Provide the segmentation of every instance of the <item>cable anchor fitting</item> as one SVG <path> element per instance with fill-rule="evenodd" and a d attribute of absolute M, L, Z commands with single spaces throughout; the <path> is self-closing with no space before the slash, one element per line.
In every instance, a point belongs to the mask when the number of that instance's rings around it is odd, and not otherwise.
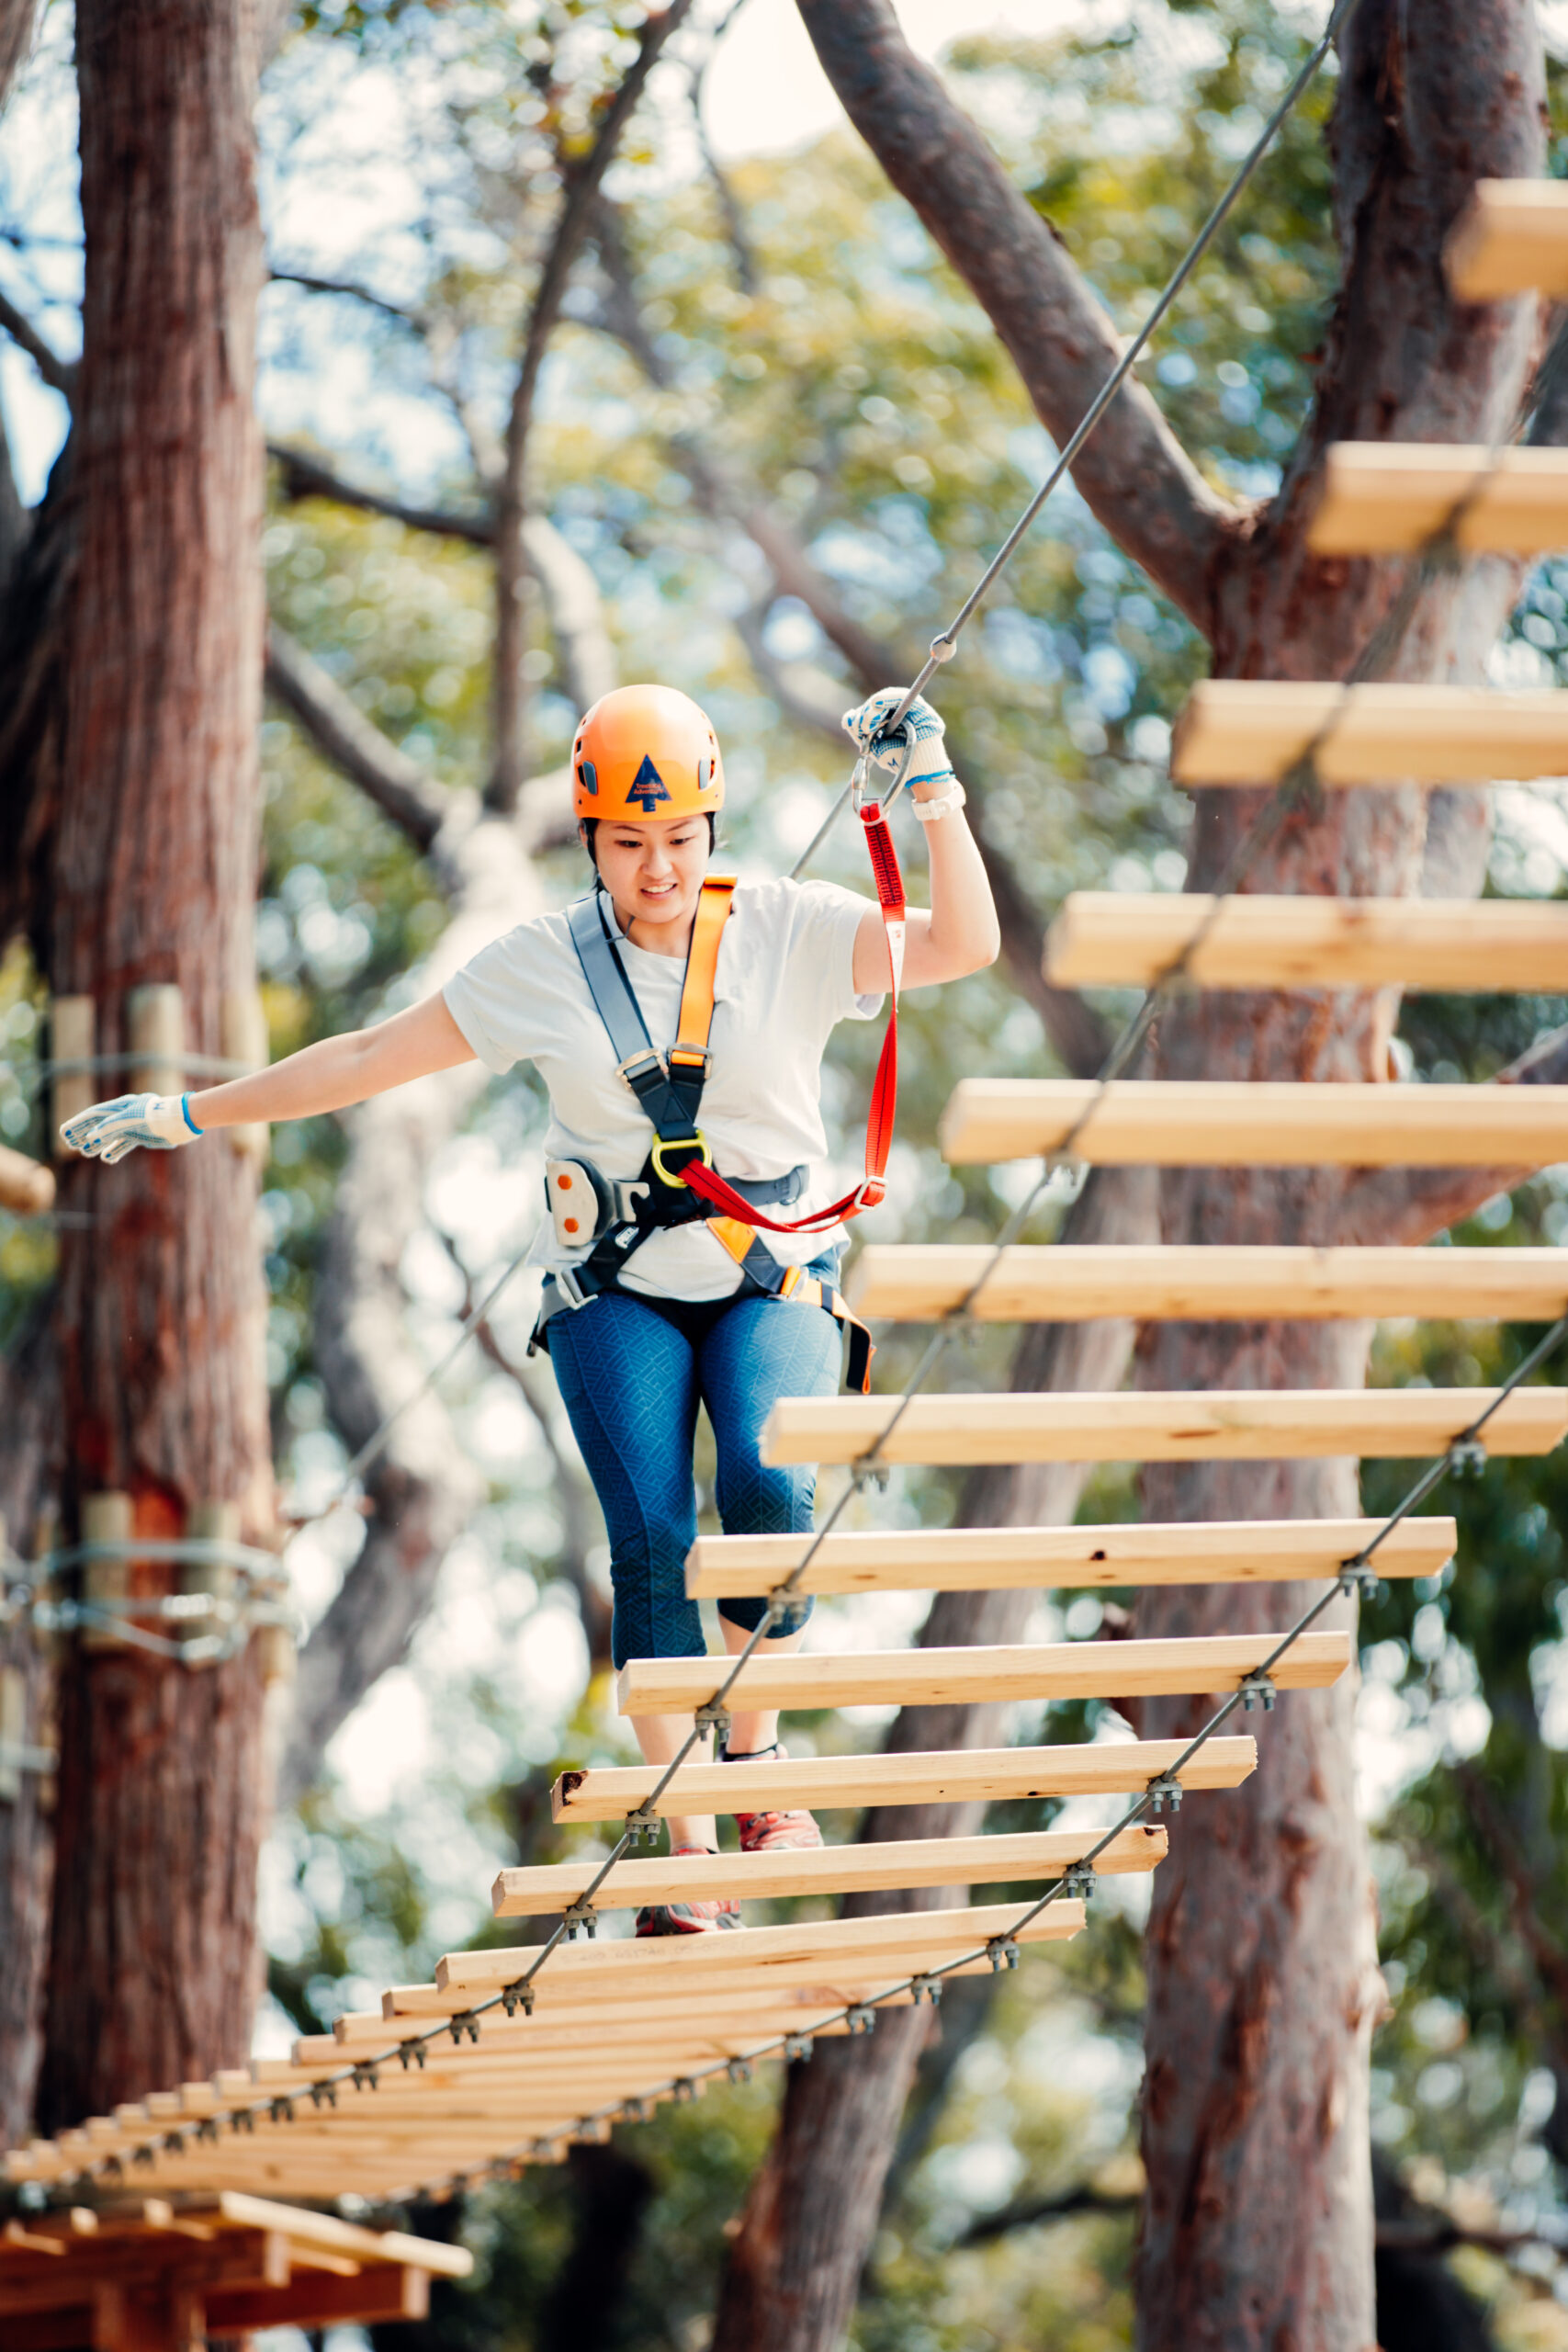
<path fill-rule="evenodd" d="M 294 2100 L 290 2098 L 279 2095 L 272 2099 L 269 2109 L 269 2120 L 276 2124 L 291 2123 L 296 2120 Z"/>
<path fill-rule="evenodd" d="M 618 2112 L 618 2120 L 628 2124 L 640 2123 L 649 2120 L 652 2110 L 646 2099 L 633 2097 L 624 2101 Z"/>
<path fill-rule="evenodd" d="M 806 1602 L 787 1587 L 782 1586 L 769 1592 L 766 1621 L 770 1632 L 781 1627 L 786 1634 L 798 1631 L 806 1623 Z"/>
<path fill-rule="evenodd" d="M 1184 1792 L 1180 1781 L 1173 1772 L 1163 1772 L 1150 1781 L 1145 1792 L 1152 1811 L 1156 1814 L 1162 1812 L 1168 1802 L 1173 1814 L 1179 1811 Z"/>
<path fill-rule="evenodd" d="M 728 2061 L 727 2073 L 729 2080 L 737 2085 L 750 2083 L 753 2078 L 753 2069 L 750 2060 L 741 2056 L 733 2056 Z"/>
<path fill-rule="evenodd" d="M 335 2109 L 337 2106 L 337 2096 L 335 2085 L 328 2081 L 310 2085 L 309 2094 L 312 2105 L 319 2112 L 323 2103 Z"/>
<path fill-rule="evenodd" d="M 599 1915 L 593 1904 L 585 1896 L 577 1899 L 565 1908 L 562 1917 L 569 1940 L 575 1940 L 580 1927 L 590 1939 L 595 1939 Z"/>
<path fill-rule="evenodd" d="M 847 2031 L 852 2036 L 869 2035 L 874 2030 L 877 2016 L 874 2007 L 864 2005 L 855 2005 L 846 2009 L 844 2016 Z"/>
<path fill-rule="evenodd" d="M 673 2103 L 680 2105 L 694 2103 L 698 2096 L 694 2082 L 689 2077 L 682 2077 L 673 2081 L 671 2087 L 671 2094 Z"/>
<path fill-rule="evenodd" d="M 694 1725 L 699 1732 L 712 1730 L 715 1736 L 716 1750 L 722 1750 L 727 1745 L 732 1727 L 732 1719 L 728 1707 L 717 1698 L 697 1706 L 694 1714 Z"/>
<path fill-rule="evenodd" d="M 1342 1563 L 1338 1571 L 1338 1589 L 1345 1598 L 1355 1598 L 1370 1605 L 1377 1600 L 1382 1590 L 1382 1580 L 1376 1568 L 1365 1557 L 1358 1557 Z"/>
<path fill-rule="evenodd" d="M 1087 1904 L 1096 1891 L 1096 1873 L 1092 1863 L 1080 1860 L 1068 1865 L 1063 1875 L 1061 1885 L 1066 1897 L 1083 1901 Z"/>
<path fill-rule="evenodd" d="M 1252 1712 L 1255 1704 L 1260 1702 L 1264 1713 L 1272 1712 L 1277 1699 L 1277 1688 L 1270 1675 L 1265 1671 L 1258 1670 L 1245 1676 L 1238 1686 L 1245 1712 Z"/>
<path fill-rule="evenodd" d="M 650 1847 L 657 1844 L 661 1826 L 660 1819 L 646 1803 L 626 1814 L 624 1820 L 624 1831 L 633 1849 L 645 1840 Z"/>
<path fill-rule="evenodd" d="M 425 2045 L 423 2038 L 413 2038 L 399 2042 L 398 2055 L 405 2074 L 412 2062 L 423 2071 L 425 2065 Z"/>
<path fill-rule="evenodd" d="M 1019 1964 L 1019 1945 L 1010 1936 L 999 1936 L 988 1939 L 986 1948 L 986 1955 L 994 1972 L 998 1973 L 1016 1970 Z"/>
<path fill-rule="evenodd" d="M 455 2045 L 460 2045 L 465 2036 L 476 2046 L 479 2038 L 479 2018 L 470 2008 L 451 2015 L 448 2020 L 448 2026 Z"/>
<path fill-rule="evenodd" d="M 378 2088 L 378 2068 L 374 2062 L 362 2062 L 355 2064 L 350 2077 L 357 2093 L 366 2089 L 375 2090 Z"/>
<path fill-rule="evenodd" d="M 923 2000 L 934 2008 L 940 2006 L 943 1989 L 942 1981 L 940 1977 L 928 1973 L 920 1973 L 910 1979 L 909 1989 L 911 2006 L 919 2007 Z"/>
<path fill-rule="evenodd" d="M 237 2137 L 243 2132 L 254 2135 L 254 2110 L 250 2108 L 240 2108 L 231 2111 L 230 2121 L 231 2133 Z"/>
<path fill-rule="evenodd" d="M 786 2035 L 784 2040 L 783 2048 L 784 2057 L 790 2063 L 808 2061 L 812 2055 L 814 2045 L 811 2035 Z"/>
<path fill-rule="evenodd" d="M 146 2143 L 141 2143 L 131 2151 L 131 2163 L 133 2166 L 144 2168 L 154 2168 L 156 2162 L 156 2152 L 153 2147 Z"/>
<path fill-rule="evenodd" d="M 520 2008 L 524 2015 L 531 2017 L 534 2011 L 536 1996 L 534 1984 L 526 1979 L 520 1979 L 502 1987 L 501 1997 L 505 2015 L 512 2019 Z"/>
<path fill-rule="evenodd" d="M 1478 1436 L 1465 1435 L 1455 1441 L 1449 1450 L 1449 1466 L 1453 1476 L 1461 1478 L 1475 1478 L 1480 1476 L 1487 1466 L 1488 1453 L 1484 1441 Z"/>
<path fill-rule="evenodd" d="M 886 1493 L 889 1485 L 891 1465 L 879 1460 L 863 1458 L 851 1464 L 852 1483 L 857 1491 L 863 1493 L 869 1488 L 880 1494 Z"/>

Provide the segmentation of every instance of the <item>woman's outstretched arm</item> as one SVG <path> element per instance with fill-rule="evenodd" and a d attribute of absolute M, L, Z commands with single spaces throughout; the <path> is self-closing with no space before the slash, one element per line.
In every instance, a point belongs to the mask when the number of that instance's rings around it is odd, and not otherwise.
<path fill-rule="evenodd" d="M 442 997 L 437 994 L 377 1025 L 321 1040 L 258 1072 L 184 1097 L 125 1096 L 92 1106 L 69 1122 L 62 1135 L 74 1148 L 112 1162 L 139 1146 L 170 1148 L 215 1128 L 254 1123 L 278 1123 L 342 1109 L 423 1076 L 476 1058 Z"/>
<path fill-rule="evenodd" d="M 960 805 L 920 828 L 926 835 L 930 870 L 931 911 L 909 910 L 902 984 L 910 989 L 957 978 L 994 963 L 1000 947 L 999 929 L 988 878 Z M 942 718 L 923 698 L 916 698 L 897 732 L 914 734 L 908 766 L 911 800 L 918 805 L 939 800 L 959 790 L 945 753 Z M 873 994 L 887 987 L 888 952 L 880 910 L 869 909 L 856 936 L 852 978 L 858 993 Z M 845 730 L 864 746 L 881 719 L 896 707 L 900 690 L 886 688 L 844 718 Z"/>

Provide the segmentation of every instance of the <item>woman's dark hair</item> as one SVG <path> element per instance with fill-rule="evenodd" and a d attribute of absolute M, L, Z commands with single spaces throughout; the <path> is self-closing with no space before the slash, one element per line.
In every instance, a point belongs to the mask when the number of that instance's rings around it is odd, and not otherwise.
<path fill-rule="evenodd" d="M 594 843 L 598 826 L 602 820 L 596 818 L 588 817 L 581 820 L 581 830 L 585 837 L 585 844 L 594 869 L 596 881 L 601 888 L 604 887 L 599 875 Z M 715 812 L 705 812 L 709 833 L 709 847 L 711 855 L 716 844 L 716 816 Z"/>

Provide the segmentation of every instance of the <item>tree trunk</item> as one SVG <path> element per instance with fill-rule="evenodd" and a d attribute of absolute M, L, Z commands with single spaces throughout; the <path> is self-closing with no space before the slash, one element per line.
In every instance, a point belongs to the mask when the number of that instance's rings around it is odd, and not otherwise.
<path fill-rule="evenodd" d="M 1366 2063 L 1381 1996 L 1369 1873 L 1353 1791 L 1353 1686 L 1287 1696 L 1260 1737 L 1259 1772 L 1238 1795 L 1193 1799 L 1156 1882 L 1149 1935 L 1143 2145 L 1149 2183 L 1139 2259 L 1140 2344 L 1153 2352 L 1297 2344 L 1360 2352 L 1375 2339 Z M 1223 587 L 1214 669 L 1223 675 L 1343 676 L 1389 603 L 1392 567 L 1314 561 L 1301 539 L 1308 487 L 1325 443 L 1346 437 L 1487 441 L 1506 433 L 1523 392 L 1536 331 L 1533 302 L 1467 311 L 1448 299 L 1439 262 L 1443 238 L 1476 176 L 1541 170 L 1540 40 L 1526 0 L 1416 13 L 1365 0 L 1350 30 L 1334 128 L 1344 275 L 1318 411 L 1251 561 L 1235 566 Z M 1271 996 L 1216 992 L 1180 1000 L 1161 1023 L 1159 1076 L 1312 1081 L 1385 1078 L 1392 997 L 1350 991 Z M 1426 797 L 1411 788 L 1343 795 L 1293 820 L 1246 879 L 1249 888 L 1383 897 L 1420 889 L 1427 835 Z M 1355 1385 L 1364 1377 L 1370 1325 L 1151 1326 L 1138 1349 L 1136 1384 L 1156 1389 Z M 1342 1171 L 1168 1171 L 1162 1181 L 1162 1234 L 1168 1242 L 1328 1242 L 1340 1239 L 1347 1181 Z M 1351 1462 L 1149 1466 L 1142 1479 L 1147 1515 L 1159 1520 L 1353 1515 L 1358 1506 L 1356 1464 Z M 1393 664 L 1404 679 L 1477 678 L 1515 587 L 1502 569 L 1428 591 Z M 1316 1587 L 1151 1589 L 1139 1602 L 1138 1633 L 1156 1638 L 1286 1627 L 1316 1596 Z M 1264 797 L 1200 795 L 1190 888 L 1210 890 Z M 1149 1736 L 1184 1735 L 1203 1718 L 1206 1702 L 1155 1701 L 1145 1712 Z"/>
<path fill-rule="evenodd" d="M 84 349 L 72 451 L 81 553 L 64 637 L 66 705 L 52 876 L 51 986 L 95 1000 L 99 1053 L 128 1048 L 128 992 L 148 984 L 178 984 L 188 1051 L 220 1054 L 223 996 L 254 987 L 252 925 L 258 823 L 257 731 L 262 657 L 261 447 L 251 408 L 254 312 L 263 264 L 253 150 L 255 19 L 247 0 L 79 0 L 76 22 L 85 251 Z M 58 1857 L 39 2120 L 50 2132 L 147 2089 L 243 2059 L 255 1996 L 254 1876 L 264 1812 L 261 1674 L 253 1650 L 204 1671 L 74 1642 L 62 1669 Z M 76 1530 L 85 1495 L 129 1494 L 136 1534 L 181 1535 L 198 1503 L 233 1503 L 252 1541 L 273 1523 L 253 1165 L 222 1137 L 196 1149 L 65 1170 L 63 1204 L 95 1223 L 62 1234 L 60 1298 L 65 1525 Z M 169 1589 L 170 1571 L 131 1564 L 132 1590 Z"/>
<path fill-rule="evenodd" d="M 792 2064 L 777 2134 L 751 2188 L 721 2293 L 711 2352 L 833 2352 L 841 2343 L 876 2223 L 910 2081 L 932 2025 L 931 2011 L 894 2009 L 880 2017 L 873 2038 L 823 2041 L 809 2061 Z M 1035 1328 L 1021 1341 L 1013 1375 L 1019 1388 L 1114 1389 L 1122 1384 L 1133 1339 L 1130 1324 L 1104 1321 Z M 966 1483 L 957 1523 L 969 1526 L 1070 1522 L 1087 1474 L 1081 1465 L 1054 1464 L 975 1474 Z M 923 1646 L 1018 1642 L 1036 1599 L 1031 1590 L 939 1594 L 919 1638 Z M 1155 1191 L 1147 1170 L 1115 1170 L 1097 1175 L 1073 1213 L 1069 1237 L 1079 1241 L 1146 1240 L 1153 1222 Z M 988 1704 L 902 1709 L 886 1743 L 894 1751 L 978 1748 L 1003 1740 L 1009 1709 Z M 866 1841 L 973 1835 L 982 1824 L 984 1805 L 933 1804 L 874 1809 L 862 1828 Z M 842 1907 L 848 1916 L 942 1907 L 962 1899 L 958 1889 L 927 1889 L 849 1897 Z"/>

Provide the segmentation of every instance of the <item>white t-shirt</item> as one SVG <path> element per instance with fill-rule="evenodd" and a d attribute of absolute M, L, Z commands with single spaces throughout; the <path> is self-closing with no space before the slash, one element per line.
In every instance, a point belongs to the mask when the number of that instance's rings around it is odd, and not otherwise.
<path fill-rule="evenodd" d="M 794 1219 L 833 1199 L 819 1098 L 821 1057 L 830 1031 L 840 1019 L 874 1019 L 884 997 L 856 995 L 852 974 L 855 939 L 871 901 L 833 883 L 773 879 L 739 884 L 717 955 L 709 1069 L 699 1117 L 719 1172 L 733 1179 L 773 1180 L 807 1162 L 810 1179 L 798 1202 L 769 1213 Z M 608 1178 L 633 1182 L 640 1173 L 653 1138 L 649 1121 L 617 1069 L 617 1057 L 590 991 L 563 912 L 525 922 L 484 949 L 446 985 L 444 1001 L 479 1059 L 500 1074 L 523 1058 L 536 1063 L 550 1097 L 547 1156 L 590 1160 Z M 639 1246 L 624 1277 L 626 1287 L 659 1295 L 702 1301 L 729 1295 L 742 1280 L 735 1261 L 702 1222 L 657 1231 Z M 602 900 L 651 1042 L 662 1053 L 675 1041 L 685 962 L 639 949 L 622 933 L 607 896 Z M 761 1238 L 780 1262 L 804 1264 L 831 1246 L 843 1228 Z M 563 1247 L 547 1216 L 530 1250 L 530 1263 L 570 1266 L 587 1253 Z"/>

